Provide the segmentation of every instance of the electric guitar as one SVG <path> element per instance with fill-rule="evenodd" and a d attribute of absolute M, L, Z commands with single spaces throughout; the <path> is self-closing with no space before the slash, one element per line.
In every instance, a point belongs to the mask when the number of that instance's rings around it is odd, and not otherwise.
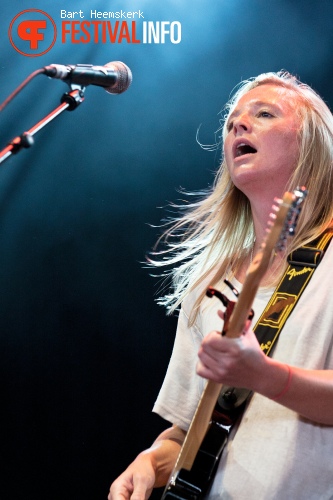
<path fill-rule="evenodd" d="M 202 499 L 212 480 L 232 426 L 236 421 L 251 391 L 244 389 L 239 389 L 236 397 L 233 389 L 225 388 L 221 384 L 208 380 L 199 402 L 170 478 L 162 496 L 162 500 L 176 499 L 181 500 L 197 500 Z M 294 234 L 302 203 L 307 193 L 305 188 L 299 188 L 292 193 L 286 192 L 281 200 L 275 199 L 267 226 L 265 239 L 250 265 L 241 291 L 236 302 L 229 301 L 217 290 L 210 288 L 206 291 L 208 296 L 216 295 L 226 305 L 224 329 L 222 333 L 231 338 L 239 337 L 244 329 L 247 319 L 251 314 L 253 302 L 261 281 L 271 263 L 274 251 L 279 251 L 285 248 L 287 237 Z"/>

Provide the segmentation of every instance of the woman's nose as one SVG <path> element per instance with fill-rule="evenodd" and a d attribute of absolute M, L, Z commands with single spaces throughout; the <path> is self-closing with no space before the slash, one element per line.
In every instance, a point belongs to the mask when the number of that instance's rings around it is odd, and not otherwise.
<path fill-rule="evenodd" d="M 237 133 L 250 130 L 251 126 L 250 122 L 249 117 L 244 114 L 243 114 L 236 117 L 234 118 L 233 123 L 233 127 L 234 133 Z"/>

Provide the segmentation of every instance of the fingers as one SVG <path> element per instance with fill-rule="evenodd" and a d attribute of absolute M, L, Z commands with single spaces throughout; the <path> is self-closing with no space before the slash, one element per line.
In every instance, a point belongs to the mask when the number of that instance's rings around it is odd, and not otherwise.
<path fill-rule="evenodd" d="M 247 320 L 243 333 L 240 337 L 234 338 L 230 338 L 223 336 L 217 331 L 210 332 L 203 340 L 198 353 L 197 374 L 204 378 L 220 383 L 237 386 L 247 386 L 249 376 L 254 367 L 258 362 L 263 354 L 254 333 L 251 328 L 251 321 Z"/>
<path fill-rule="evenodd" d="M 250 330 L 252 322 L 252 321 L 251 317 L 249 320 L 248 318 L 245 324 L 244 331 L 243 329 L 243 334 L 245 334 Z"/>
<path fill-rule="evenodd" d="M 108 500 L 129 500 L 133 491 L 133 485 L 129 482 L 125 480 L 123 482 L 121 476 L 111 485 L 108 497 Z"/>
<path fill-rule="evenodd" d="M 145 473 L 135 472 L 127 476 L 127 470 L 110 486 L 110 491 L 108 496 L 108 500 L 144 500 L 148 499 L 152 491 L 153 487 L 154 480 L 152 476 L 149 472 Z"/>
<path fill-rule="evenodd" d="M 202 377 L 218 382 L 226 375 L 226 373 L 230 368 L 230 364 L 234 363 L 235 355 L 238 349 L 234 344 L 234 339 L 229 339 L 221 336 L 220 332 L 213 331 L 204 338 L 198 353 L 197 373 Z"/>
<path fill-rule="evenodd" d="M 253 315 L 254 314 L 250 314 L 250 315 L 245 324 L 245 326 L 243 332 L 240 332 L 243 334 L 247 332 L 250 328 L 252 323 Z M 225 321 L 225 314 L 222 310 L 218 310 L 217 313 L 221 320 Z"/>
<path fill-rule="evenodd" d="M 131 496 L 131 500 L 144 500 L 148 499 L 150 495 L 152 490 L 147 483 L 147 478 L 143 477 L 139 477 L 141 478 L 136 478 L 133 492 Z"/>
<path fill-rule="evenodd" d="M 222 310 L 218 310 L 217 312 L 219 317 L 223 320 L 225 319 L 225 315 L 223 311 Z"/>

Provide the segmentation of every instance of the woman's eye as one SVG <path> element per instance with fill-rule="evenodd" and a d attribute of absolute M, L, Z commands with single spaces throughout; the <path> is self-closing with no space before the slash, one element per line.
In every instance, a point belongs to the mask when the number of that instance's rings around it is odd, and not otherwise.
<path fill-rule="evenodd" d="M 260 111 L 258 114 L 258 116 L 263 117 L 273 117 L 273 116 L 270 112 L 263 110 L 264 111 Z"/>
<path fill-rule="evenodd" d="M 232 130 L 233 126 L 233 122 L 232 121 L 228 123 L 227 126 L 227 131 L 230 132 Z"/>

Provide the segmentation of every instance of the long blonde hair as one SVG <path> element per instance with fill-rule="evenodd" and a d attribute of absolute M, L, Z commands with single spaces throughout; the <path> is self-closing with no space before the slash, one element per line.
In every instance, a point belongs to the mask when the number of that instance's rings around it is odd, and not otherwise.
<path fill-rule="evenodd" d="M 224 277 L 228 271 L 235 274 L 247 258 L 254 241 L 254 232 L 249 200 L 231 181 L 224 158 L 221 165 L 217 172 L 212 188 L 200 193 L 197 200 L 184 206 L 178 206 L 181 215 L 168 222 L 169 226 L 158 243 L 164 242 L 164 249 L 153 252 L 150 262 L 154 267 L 169 266 L 163 276 L 168 276 L 172 281 L 171 291 L 158 299 L 159 303 L 166 306 L 169 313 L 177 309 L 188 293 L 196 287 L 211 274 L 211 285 L 215 284 Z M 300 115 L 302 124 L 299 133 L 299 160 L 286 188 L 287 192 L 305 184 L 309 193 L 298 223 L 296 236 L 289 241 L 288 252 L 311 241 L 332 223 L 333 215 L 333 117 L 328 107 L 315 91 L 287 72 L 272 72 L 241 82 L 225 107 L 225 115 L 221 121 L 220 134 L 216 147 L 223 148 L 228 117 L 241 97 L 255 87 L 265 84 L 273 84 L 294 91 L 297 103 L 294 110 Z M 206 290 L 203 290 L 196 303 L 192 316 L 193 321 Z"/>

